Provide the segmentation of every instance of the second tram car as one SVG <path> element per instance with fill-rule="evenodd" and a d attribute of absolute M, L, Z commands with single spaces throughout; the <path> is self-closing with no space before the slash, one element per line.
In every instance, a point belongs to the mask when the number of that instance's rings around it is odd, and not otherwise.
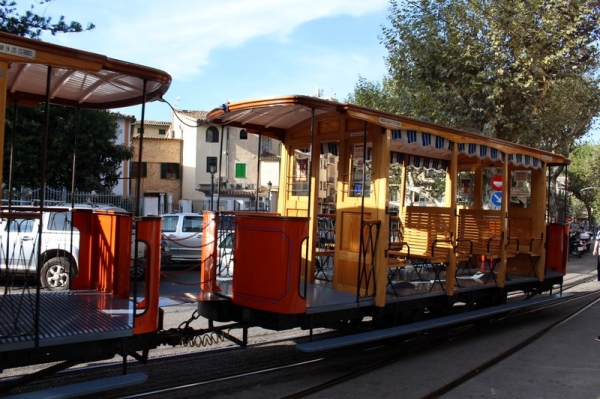
<path fill-rule="evenodd" d="M 288 96 L 226 104 L 208 114 L 208 122 L 221 126 L 233 126 L 282 143 L 278 201 L 275 214 L 235 214 L 234 251 L 235 272 L 231 281 L 218 281 L 216 255 L 219 212 L 205 212 L 205 235 L 199 313 L 210 320 L 238 322 L 273 329 L 327 327 L 363 321 L 375 329 L 411 323 L 431 317 L 458 313 L 505 304 L 510 292 L 525 292 L 530 296 L 552 292 L 553 287 L 561 286 L 566 264 L 564 226 L 548 224 L 546 178 L 549 167 L 569 164 L 566 157 L 484 136 L 354 105 L 303 96 Z M 335 204 L 324 213 L 326 199 Z"/>

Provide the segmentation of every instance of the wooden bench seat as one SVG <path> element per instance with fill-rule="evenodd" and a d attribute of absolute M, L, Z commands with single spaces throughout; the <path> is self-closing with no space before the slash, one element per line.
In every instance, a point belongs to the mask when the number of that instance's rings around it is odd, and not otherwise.
<path fill-rule="evenodd" d="M 445 270 L 451 259 L 453 253 L 456 253 L 450 228 L 451 210 L 446 208 L 405 207 L 398 223 L 398 228 L 393 230 L 393 223 L 390 221 L 390 241 L 387 253 L 389 261 L 388 267 L 393 268 L 404 267 L 409 264 L 421 263 L 435 265 L 434 270 L 436 274 L 435 282 L 437 282 L 445 289 L 440 278 L 440 272 Z M 467 254 L 459 256 L 466 259 Z"/>
<path fill-rule="evenodd" d="M 536 271 L 537 262 L 541 258 L 544 247 L 543 242 L 543 232 L 540 237 L 534 237 L 529 239 L 529 246 L 525 247 L 522 246 L 519 251 L 520 254 L 523 254 L 528 256 L 530 260 L 531 268 L 527 276 L 539 277 Z"/>
<path fill-rule="evenodd" d="M 494 273 L 495 266 L 502 258 L 502 248 L 506 258 L 514 258 L 519 251 L 519 242 L 517 238 L 512 237 L 504 238 L 504 234 L 502 230 L 502 224 L 503 220 L 501 211 L 485 210 L 473 210 L 461 209 L 459 212 L 459 239 L 461 243 L 469 243 L 471 254 L 477 258 L 482 256 L 484 260 L 489 266 L 491 276 L 496 280 Z"/>

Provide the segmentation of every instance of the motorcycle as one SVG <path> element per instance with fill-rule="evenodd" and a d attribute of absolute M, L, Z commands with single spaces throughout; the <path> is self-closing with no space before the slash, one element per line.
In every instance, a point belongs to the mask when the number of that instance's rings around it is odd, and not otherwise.
<path fill-rule="evenodd" d="M 579 234 L 579 238 L 581 243 L 585 248 L 585 252 L 589 252 L 591 245 L 591 234 L 588 232 L 583 232 Z"/>
<path fill-rule="evenodd" d="M 581 258 L 583 254 L 586 249 L 586 246 L 582 244 L 580 239 L 579 237 L 579 233 L 575 232 L 571 232 L 569 235 L 569 253 L 574 256 Z"/>

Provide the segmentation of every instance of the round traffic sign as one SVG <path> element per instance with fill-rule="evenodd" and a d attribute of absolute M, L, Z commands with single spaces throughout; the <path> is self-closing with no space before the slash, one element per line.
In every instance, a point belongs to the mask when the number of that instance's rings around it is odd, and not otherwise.
<path fill-rule="evenodd" d="M 502 175 L 494 175 L 491 181 L 491 185 L 494 190 L 497 191 L 501 191 L 502 189 Z"/>
<path fill-rule="evenodd" d="M 493 205 L 498 207 L 501 206 L 502 198 L 502 192 L 498 191 L 495 192 L 491 194 L 490 200 Z"/>

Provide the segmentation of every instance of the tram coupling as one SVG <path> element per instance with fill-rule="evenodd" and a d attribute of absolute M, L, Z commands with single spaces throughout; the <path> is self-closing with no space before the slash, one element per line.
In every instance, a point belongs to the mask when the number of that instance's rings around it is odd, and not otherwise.
<path fill-rule="evenodd" d="M 222 343 L 227 340 L 241 347 L 247 346 L 247 326 L 236 324 L 218 327 L 212 327 L 205 329 L 196 329 L 189 326 L 160 331 L 157 334 L 157 345 L 179 346 L 200 347 L 207 347 Z M 232 329 L 242 329 L 244 336 L 240 339 L 231 334 Z"/>

